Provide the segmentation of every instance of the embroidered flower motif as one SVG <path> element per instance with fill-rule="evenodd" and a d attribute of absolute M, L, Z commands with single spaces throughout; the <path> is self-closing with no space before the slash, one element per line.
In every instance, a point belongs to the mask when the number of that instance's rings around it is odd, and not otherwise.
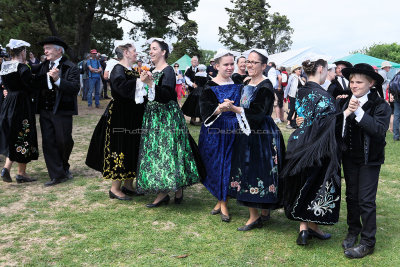
<path fill-rule="evenodd" d="M 237 192 L 239 192 L 241 188 L 241 186 L 239 184 L 237 187 Z"/>
<path fill-rule="evenodd" d="M 250 192 L 251 194 L 255 194 L 255 188 L 250 188 Z"/>
<path fill-rule="evenodd" d="M 278 164 L 278 156 L 277 155 L 273 157 L 274 159 L 274 164 Z"/>
<path fill-rule="evenodd" d="M 336 202 L 340 200 L 340 196 L 334 193 L 336 192 L 336 191 L 332 182 L 327 181 L 325 185 L 326 186 L 322 185 L 320 190 L 318 191 L 317 196 L 310 204 L 307 209 L 313 211 L 314 215 L 317 216 L 323 216 L 327 213 L 333 213 L 332 209 L 336 207 L 335 201 Z"/>
<path fill-rule="evenodd" d="M 22 122 L 23 125 L 27 125 L 28 124 L 28 120 L 26 119 L 25 118 Z"/>
<path fill-rule="evenodd" d="M 25 141 L 24 144 L 26 146 L 28 146 L 28 142 Z"/>
<path fill-rule="evenodd" d="M 16 149 L 17 152 L 21 152 L 22 148 L 21 146 L 18 146 Z"/>
<path fill-rule="evenodd" d="M 25 154 L 27 150 L 24 148 L 22 148 L 21 153 L 24 154 Z"/>
<path fill-rule="evenodd" d="M 274 184 L 273 184 L 269 186 L 269 192 L 275 193 L 276 192 L 276 188 Z"/>

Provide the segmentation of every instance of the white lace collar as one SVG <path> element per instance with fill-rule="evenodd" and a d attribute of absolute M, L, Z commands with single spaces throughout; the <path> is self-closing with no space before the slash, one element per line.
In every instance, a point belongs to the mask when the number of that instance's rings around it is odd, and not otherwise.
<path fill-rule="evenodd" d="M 18 68 L 18 66 L 19 62 L 14 60 L 10 61 L 7 61 L 3 62 L 1 68 L 0 75 L 6 75 L 15 72 L 17 72 Z"/>

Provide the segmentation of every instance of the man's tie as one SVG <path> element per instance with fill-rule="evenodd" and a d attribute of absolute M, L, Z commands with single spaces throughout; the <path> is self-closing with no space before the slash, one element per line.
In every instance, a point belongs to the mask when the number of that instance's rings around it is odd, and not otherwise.
<path fill-rule="evenodd" d="M 341 77 L 343 89 L 346 90 L 347 90 L 346 82 L 345 81 L 343 77 Z"/>
<path fill-rule="evenodd" d="M 49 70 L 50 70 L 54 67 L 55 63 L 54 62 L 50 62 L 49 66 Z"/>

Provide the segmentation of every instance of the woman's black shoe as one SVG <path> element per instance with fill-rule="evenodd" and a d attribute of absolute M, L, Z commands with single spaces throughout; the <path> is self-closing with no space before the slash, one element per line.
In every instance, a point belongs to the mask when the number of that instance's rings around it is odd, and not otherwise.
<path fill-rule="evenodd" d="M 132 196 L 142 196 L 145 194 L 139 193 L 138 193 L 135 191 L 129 189 L 124 186 L 122 186 L 121 190 L 125 195 Z"/>
<path fill-rule="evenodd" d="M 220 214 L 221 210 L 221 208 L 220 208 L 216 210 L 214 208 L 211 212 L 210 211 L 211 215 L 215 215 Z"/>
<path fill-rule="evenodd" d="M 121 197 L 115 194 L 114 194 L 110 189 L 109 194 L 110 199 L 126 200 L 131 200 L 133 199 L 128 196 Z"/>
<path fill-rule="evenodd" d="M 17 183 L 21 183 L 32 182 L 37 181 L 37 179 L 27 177 L 20 175 L 16 175 L 16 179 Z"/>
<path fill-rule="evenodd" d="M 311 235 L 310 237 L 308 230 L 302 230 L 299 234 L 299 235 L 296 242 L 297 242 L 298 245 L 307 245 L 307 241 L 313 237 Z"/>
<path fill-rule="evenodd" d="M 224 222 L 230 222 L 231 219 L 229 215 L 226 215 L 221 212 L 220 211 L 221 216 L 221 220 Z"/>
<path fill-rule="evenodd" d="M 331 234 L 327 233 L 321 234 L 315 231 L 310 228 L 307 230 L 309 231 L 309 235 L 317 238 L 321 240 L 326 240 L 330 238 L 331 238 Z"/>
<path fill-rule="evenodd" d="M 153 203 L 146 204 L 146 207 L 151 208 L 158 207 L 162 205 L 164 202 L 166 206 L 167 204 L 168 206 L 170 199 L 169 195 L 166 196 L 161 200 L 158 202 L 153 204 Z"/>
<path fill-rule="evenodd" d="M 183 200 L 183 190 L 182 188 L 182 193 L 180 198 L 178 198 L 177 199 L 176 194 L 175 192 L 174 203 L 177 204 L 181 204 L 181 203 Z"/>
<path fill-rule="evenodd" d="M 1 171 L 1 178 L 2 178 L 4 182 L 12 182 L 12 180 L 9 172 L 7 168 L 3 168 Z"/>
<path fill-rule="evenodd" d="M 257 220 L 250 224 L 246 225 L 243 226 L 238 228 L 237 230 L 240 231 L 247 231 L 251 230 L 255 228 L 262 228 L 263 226 L 263 222 L 260 216 Z"/>

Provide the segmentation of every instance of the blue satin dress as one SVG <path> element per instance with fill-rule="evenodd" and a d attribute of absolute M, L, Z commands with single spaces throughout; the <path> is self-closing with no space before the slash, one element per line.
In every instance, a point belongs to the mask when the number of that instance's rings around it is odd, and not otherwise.
<path fill-rule="evenodd" d="M 218 85 L 212 81 L 205 85 L 205 89 L 200 99 L 200 106 L 202 117 L 205 122 L 202 126 L 199 139 L 199 148 L 202 159 L 206 169 L 207 174 L 204 180 L 202 181 L 204 185 L 210 192 L 214 196 L 219 200 L 225 201 L 228 193 L 230 178 L 231 162 L 234 140 L 238 127 L 238 121 L 235 113 L 231 112 L 223 112 L 218 117 L 212 116 L 219 103 L 223 103 L 225 98 L 234 101 L 234 105 L 238 106 L 240 102 L 240 91 L 242 86 L 237 84 Z"/>

